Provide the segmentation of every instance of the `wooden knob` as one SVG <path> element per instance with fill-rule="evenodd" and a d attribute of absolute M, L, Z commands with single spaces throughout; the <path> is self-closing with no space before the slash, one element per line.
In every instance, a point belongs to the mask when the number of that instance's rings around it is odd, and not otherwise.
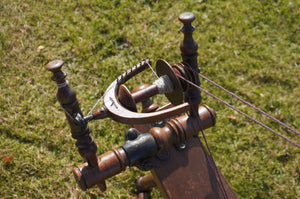
<path fill-rule="evenodd" d="M 52 72 L 53 74 L 52 80 L 55 81 L 57 81 L 64 80 L 67 75 L 62 71 L 61 70 L 62 67 L 64 63 L 62 60 L 56 60 L 49 62 L 46 66 L 46 68 L 47 70 Z"/>
<path fill-rule="evenodd" d="M 184 25 L 192 24 L 190 23 L 195 20 L 195 16 L 194 14 L 189 12 L 185 12 L 185 13 L 180 14 L 178 18 Z"/>
<path fill-rule="evenodd" d="M 195 58 L 197 55 L 197 50 L 198 46 L 196 42 L 194 40 L 192 36 L 192 32 L 196 29 L 191 24 L 193 20 L 194 22 L 195 16 L 193 13 L 187 12 L 185 13 L 180 14 L 178 18 L 184 25 L 180 30 L 184 33 L 184 39 L 181 44 L 180 47 L 183 56 L 183 61 L 189 63 L 193 68 L 197 68 L 197 66 L 195 62 L 195 60 L 190 60 L 191 58 Z"/>
<path fill-rule="evenodd" d="M 46 69 L 52 72 L 56 72 L 61 71 L 61 69 L 64 63 L 62 60 L 55 60 L 50 62 L 46 65 Z"/>
<path fill-rule="evenodd" d="M 152 175 L 153 174 L 149 174 L 144 176 L 143 176 L 137 179 L 136 184 L 136 186 L 139 192 L 145 192 L 150 191 L 150 189 L 156 186 L 156 184 Z"/>

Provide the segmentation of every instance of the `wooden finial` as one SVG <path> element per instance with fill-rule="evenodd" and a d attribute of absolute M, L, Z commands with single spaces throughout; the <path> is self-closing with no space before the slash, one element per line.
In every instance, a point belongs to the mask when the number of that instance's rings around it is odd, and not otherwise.
<path fill-rule="evenodd" d="M 53 74 L 52 80 L 56 81 L 57 83 L 61 83 L 61 81 L 65 81 L 64 80 L 67 75 L 62 71 L 61 70 L 62 67 L 64 63 L 62 60 L 56 60 L 49 62 L 46 66 L 46 68 L 47 70 L 52 72 Z"/>
<path fill-rule="evenodd" d="M 178 17 L 181 22 L 185 24 L 189 24 L 193 21 L 195 20 L 195 15 L 193 13 L 189 12 L 187 12 L 180 14 L 179 17 Z"/>
<path fill-rule="evenodd" d="M 196 42 L 193 38 L 192 34 L 195 29 L 191 24 L 195 19 L 195 15 L 193 13 L 187 12 L 180 14 L 180 15 L 178 19 L 183 23 L 183 27 L 181 29 L 181 33 L 182 31 L 184 35 L 184 39 L 180 45 L 181 54 L 183 62 L 183 63 L 187 63 L 187 67 L 190 67 L 191 71 L 201 72 L 200 71 L 198 67 L 197 61 L 198 51 L 197 53 L 198 46 Z M 193 105 L 190 110 L 192 116 L 197 114 L 196 110 L 201 101 L 200 90 L 194 87 L 188 89 L 185 93 L 185 101 L 186 101 Z M 196 85 L 200 86 L 200 82 L 199 77 L 198 75 L 192 72 L 190 72 L 193 77 L 193 81 Z"/>
<path fill-rule="evenodd" d="M 46 69 L 52 72 L 56 72 L 61 71 L 61 69 L 64 63 L 62 60 L 55 60 L 50 62 L 46 65 Z"/>
<path fill-rule="evenodd" d="M 195 29 L 191 24 L 194 19 L 195 19 L 195 15 L 193 13 L 187 12 L 179 15 L 178 19 L 183 23 L 183 27 L 179 30 L 184 33 L 184 39 L 180 46 L 180 49 L 182 53 L 182 57 L 184 62 L 186 62 L 192 66 L 197 68 L 197 57 L 198 53 L 197 52 L 198 46 L 196 42 L 194 40 L 192 36 L 192 33 Z"/>

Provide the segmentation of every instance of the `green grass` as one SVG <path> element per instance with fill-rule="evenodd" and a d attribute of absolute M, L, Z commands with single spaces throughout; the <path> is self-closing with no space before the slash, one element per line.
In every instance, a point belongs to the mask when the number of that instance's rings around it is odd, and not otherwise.
<path fill-rule="evenodd" d="M 180 61 L 179 43 L 182 39 L 182 34 L 177 32 L 181 25 L 177 18 L 180 13 L 187 11 L 193 12 L 196 16 L 194 37 L 199 45 L 198 63 L 203 74 L 298 130 L 300 130 L 300 19 L 299 0 L 284 1 L 276 0 L 248 1 L 244 0 L 218 1 L 193 0 L 187 1 L 124 1 L 116 0 L 112 1 L 64 0 L 23 1 L 1 0 L 0 5 L 0 140 L 0 198 L 7 198 L 119 198 L 132 198 L 136 195 L 134 179 L 143 174 L 134 167 L 107 181 L 108 190 L 101 194 L 96 187 L 83 193 L 76 184 L 71 172 L 72 168 L 82 163 L 66 123 L 64 114 L 55 98 L 56 88 L 55 83 L 50 80 L 50 73 L 45 70 L 45 66 L 50 60 L 61 59 L 65 61 L 64 71 L 67 72 L 70 85 L 77 91 L 79 100 L 85 115 L 117 75 L 146 57 L 150 57 L 154 63 L 158 58 L 163 58 L 172 64 Z M 277 136 L 241 116 L 203 93 L 203 102 L 216 110 L 218 116 L 216 127 L 210 129 L 205 132 L 210 146 L 218 166 L 240 198 L 300 198 L 300 150 Z M 108 120 L 90 123 L 100 154 L 123 144 L 123 135 L 128 126 Z M 299 143 L 299 137 L 285 130 L 274 123 L 238 102 L 203 80 L 201 86 L 266 123 Z M 131 89 L 140 83 L 153 81 L 155 77 L 149 73 L 143 74 L 128 85 Z M 13 160 L 9 162 L 4 161 L 3 156 L 13 156 Z M 161 197 L 156 189 L 152 194 L 153 198 Z M 230 115 L 237 116 L 236 120 L 228 119 Z"/>

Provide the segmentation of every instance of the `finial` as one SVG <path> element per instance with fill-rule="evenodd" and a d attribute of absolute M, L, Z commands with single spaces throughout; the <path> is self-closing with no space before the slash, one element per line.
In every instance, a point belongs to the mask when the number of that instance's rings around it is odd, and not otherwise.
<path fill-rule="evenodd" d="M 193 68 L 197 68 L 197 66 L 196 58 L 198 54 L 197 52 L 198 46 L 196 42 L 194 40 L 192 36 L 192 32 L 196 29 L 191 24 L 193 20 L 194 22 L 195 16 L 193 13 L 187 12 L 185 13 L 180 14 L 178 18 L 184 25 L 180 30 L 184 33 L 184 39 L 180 46 L 180 49 L 182 53 L 182 57 L 184 62 L 188 62 Z"/>
<path fill-rule="evenodd" d="M 55 60 L 50 62 L 46 65 L 46 69 L 52 72 L 55 72 L 60 71 L 64 63 L 62 60 Z"/>
<path fill-rule="evenodd" d="M 191 26 L 191 24 L 195 19 L 195 15 L 193 13 L 189 12 L 185 12 L 185 13 L 180 14 L 178 18 L 185 26 L 190 26 L 194 28 L 195 27 Z"/>
<path fill-rule="evenodd" d="M 195 15 L 193 13 L 187 12 L 179 15 L 178 19 L 183 23 L 183 27 L 179 30 L 184 33 L 184 38 L 181 44 L 180 45 L 181 54 L 183 62 L 183 63 L 187 63 L 189 68 L 190 66 L 193 71 L 195 71 L 200 72 L 200 68 L 199 70 L 197 62 L 198 51 L 197 53 L 198 46 L 196 42 L 193 38 L 192 34 L 195 29 L 191 24 L 195 19 Z M 185 93 L 185 101 L 189 102 L 189 103 L 194 105 L 192 106 L 191 107 L 191 115 L 197 115 L 197 112 L 193 110 L 197 110 L 198 106 L 201 101 L 200 90 L 197 90 L 199 89 L 192 87 L 194 88 L 189 88 Z M 194 74 L 190 74 L 195 77 L 193 82 L 197 85 L 200 86 L 200 81 L 198 75 Z"/>
<path fill-rule="evenodd" d="M 52 72 L 53 73 L 52 80 L 58 82 L 56 83 L 61 83 L 65 78 L 67 76 L 65 72 L 61 71 L 61 69 L 64 64 L 65 63 L 61 60 L 56 60 L 49 62 L 46 66 L 46 68 L 47 70 Z"/>

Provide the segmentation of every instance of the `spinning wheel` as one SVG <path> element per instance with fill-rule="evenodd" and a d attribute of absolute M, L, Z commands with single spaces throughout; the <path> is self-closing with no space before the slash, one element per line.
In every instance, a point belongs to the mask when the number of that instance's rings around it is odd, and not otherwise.
<path fill-rule="evenodd" d="M 70 87 L 65 79 L 66 75 L 61 69 L 63 65 L 62 61 L 57 60 L 49 63 L 45 68 L 53 73 L 52 80 L 56 81 L 58 87 L 57 98 L 65 112 L 71 129 L 72 136 L 75 140 L 79 152 L 86 162 L 73 169 L 76 179 L 81 188 L 85 190 L 96 185 L 103 191 L 106 189 L 105 180 L 122 172 L 129 166 L 136 166 L 142 170 L 151 170 L 151 174 L 144 176 L 137 180 L 137 187 L 140 192 L 139 198 L 148 198 L 147 191 L 154 186 L 158 186 L 162 194 L 166 198 L 236 198 L 236 196 L 220 172 L 213 163 L 212 158 L 203 146 L 198 136 L 198 132 L 215 125 L 215 112 L 206 105 L 199 106 L 201 98 L 199 89 L 189 85 L 182 78 L 200 87 L 199 76 L 192 71 L 199 71 L 197 64 L 197 44 L 193 39 L 192 34 L 194 27 L 190 24 L 196 17 L 191 13 L 184 13 L 179 16 L 179 20 L 185 25 L 180 29 L 184 34 L 184 39 L 180 46 L 182 62 L 172 65 L 164 60 L 157 60 L 156 65 L 156 71 L 159 77 L 152 85 L 142 85 L 138 87 L 132 93 L 123 85 L 129 80 L 151 66 L 150 60 L 146 59 L 119 76 L 107 89 L 104 95 L 104 106 L 99 108 L 91 115 L 84 117 L 78 104 L 75 91 Z M 107 152 L 97 157 L 97 148 L 88 126 L 89 121 L 110 118 L 118 122 L 130 124 L 134 127 L 128 130 L 125 137 L 125 143 L 120 147 Z M 158 94 L 165 94 L 171 104 L 161 108 L 151 102 L 149 98 Z M 138 102 L 143 102 L 143 112 L 138 114 L 136 106 Z M 161 122 L 160 127 L 151 126 L 147 124 Z"/>

